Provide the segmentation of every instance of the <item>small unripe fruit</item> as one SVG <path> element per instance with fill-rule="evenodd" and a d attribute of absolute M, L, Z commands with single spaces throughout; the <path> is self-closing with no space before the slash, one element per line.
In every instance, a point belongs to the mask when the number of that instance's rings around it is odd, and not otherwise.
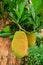
<path fill-rule="evenodd" d="M 29 33 L 31 34 L 27 34 L 28 42 L 28 46 L 31 47 L 35 45 L 36 39 L 36 34 L 34 33 Z"/>

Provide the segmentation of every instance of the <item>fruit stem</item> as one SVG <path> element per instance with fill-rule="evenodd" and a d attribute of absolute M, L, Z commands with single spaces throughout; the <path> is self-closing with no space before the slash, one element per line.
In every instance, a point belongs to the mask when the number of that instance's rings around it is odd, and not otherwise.
<path fill-rule="evenodd" d="M 28 33 L 26 30 L 21 27 L 18 23 L 13 20 L 12 20 L 19 28 L 21 30 L 27 33 Z"/>

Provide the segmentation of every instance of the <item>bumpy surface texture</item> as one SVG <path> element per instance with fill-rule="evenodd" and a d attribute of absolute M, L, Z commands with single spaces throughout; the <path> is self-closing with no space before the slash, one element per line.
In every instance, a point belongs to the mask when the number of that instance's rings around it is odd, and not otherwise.
<path fill-rule="evenodd" d="M 15 56 L 21 58 L 25 56 L 27 52 L 28 48 L 28 42 L 27 37 L 25 33 L 26 32 L 21 31 L 17 31 L 14 36 L 14 39 L 13 39 L 11 47 L 12 47 L 12 50 Z"/>
<path fill-rule="evenodd" d="M 36 34 L 34 33 L 30 33 L 32 34 L 27 34 L 28 40 L 28 46 L 31 47 L 35 45 L 36 39 Z"/>

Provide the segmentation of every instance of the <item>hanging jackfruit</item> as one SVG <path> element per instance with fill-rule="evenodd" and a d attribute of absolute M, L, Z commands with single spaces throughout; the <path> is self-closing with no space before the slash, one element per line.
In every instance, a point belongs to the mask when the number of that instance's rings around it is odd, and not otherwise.
<path fill-rule="evenodd" d="M 31 34 L 27 34 L 28 42 L 28 46 L 31 47 L 35 45 L 36 39 L 36 34 L 34 33 L 29 33 Z"/>
<path fill-rule="evenodd" d="M 27 52 L 28 48 L 28 42 L 27 37 L 25 33 L 26 32 L 21 31 L 17 31 L 14 36 L 11 46 L 13 52 L 16 57 L 21 58 L 25 56 Z"/>

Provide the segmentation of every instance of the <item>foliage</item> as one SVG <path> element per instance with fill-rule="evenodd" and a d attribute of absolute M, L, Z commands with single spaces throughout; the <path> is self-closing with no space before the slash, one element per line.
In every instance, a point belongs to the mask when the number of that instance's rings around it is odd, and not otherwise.
<path fill-rule="evenodd" d="M 4 16 L 5 12 L 8 12 L 9 13 L 7 18 L 11 19 L 12 21 L 12 22 L 11 28 L 9 24 L 8 26 L 7 24 L 7 28 L 6 26 L 0 33 L 0 36 L 7 37 L 5 36 L 10 36 L 11 40 L 13 37 L 12 33 L 13 34 L 18 30 L 22 30 L 27 33 L 28 31 L 28 33 L 32 32 L 36 32 L 41 29 L 43 28 L 43 0 L 31 0 L 32 2 L 32 4 L 27 1 L 29 0 L 18 0 L 20 1 L 16 0 L 2 0 L 2 4 L 1 2 L 0 6 L 1 4 L 0 9 L 1 7 L 0 12 L 0 18 L 3 18 L 4 20 Z M 28 65 L 43 65 L 43 46 L 37 47 L 39 46 L 35 46 L 29 49 L 28 60 Z M 10 28 L 12 29 L 12 31 L 10 34 Z M 6 32 L 6 30 L 7 30 L 7 31 Z"/>
<path fill-rule="evenodd" d="M 21 1 L 21 0 L 18 1 L 18 0 L 3 0 L 3 6 L 2 7 L 3 9 L 2 10 L 3 10 L 3 13 L 6 12 L 6 11 L 9 12 L 8 18 L 12 19 L 12 22 L 14 23 L 17 24 L 18 27 L 19 27 L 19 29 L 22 29 L 22 30 L 25 29 L 26 31 L 31 32 L 31 31 L 38 31 L 39 29 L 43 28 L 43 20 L 42 17 L 43 17 L 43 15 L 41 15 L 42 11 L 39 14 L 36 14 L 36 12 L 39 12 L 39 10 L 42 10 L 41 6 L 42 7 L 42 3 L 43 1 L 42 0 L 38 0 L 38 1 L 37 0 L 35 1 L 35 0 L 32 0 L 32 3 L 33 5 L 30 4 L 28 1 L 24 1 L 24 0 Z M 36 6 L 36 3 L 37 3 L 37 6 Z M 20 25 L 18 26 L 18 24 Z M 35 7 L 34 4 L 35 4 Z M 31 27 L 31 26 L 33 26 Z M 22 28 L 24 28 L 22 29 Z M 40 3 L 39 2 L 40 2 Z M 39 4 L 38 4 L 39 3 Z M 4 7 L 4 8 L 3 8 Z M 40 8 L 39 7 L 40 7 Z M 41 8 L 41 9 L 40 9 Z"/>
<path fill-rule="evenodd" d="M 42 10 L 43 12 L 43 6 L 42 8 L 43 4 L 42 5 L 43 1 L 43 0 L 32 0 L 33 5 L 35 9 L 36 14 L 39 14 Z"/>
<path fill-rule="evenodd" d="M 42 24 L 39 25 L 42 25 L 38 28 L 43 28 L 43 6 L 42 2 L 43 4 L 43 0 L 32 0 L 32 3 L 35 10 L 36 15 L 39 15 L 40 19 L 40 23 L 42 23 Z"/>
<path fill-rule="evenodd" d="M 37 33 L 36 41 L 36 45 L 39 46 L 41 45 L 39 44 L 43 44 L 43 36 L 42 36 Z"/>
<path fill-rule="evenodd" d="M 29 49 L 28 58 L 28 65 L 43 65 L 43 45 L 40 45 L 40 47 L 36 46 L 33 47 Z"/>
<path fill-rule="evenodd" d="M 35 0 L 32 0 L 32 6 L 31 3 L 28 2 L 28 0 L 26 1 L 25 0 L 22 0 L 22 1 L 20 0 L 18 1 L 18 0 L 3 0 L 1 4 L 1 12 L 2 14 L 0 14 L 0 18 L 4 18 L 4 14 L 5 14 L 5 12 L 8 12 L 8 17 L 6 17 L 12 20 L 12 23 L 13 25 L 11 26 L 11 29 L 12 29 L 12 33 L 15 33 L 17 30 L 22 30 L 27 33 L 27 32 L 36 32 L 42 28 L 43 28 L 43 4 L 42 3 L 43 1 L 42 0 L 38 0 L 38 1 L 37 0 L 36 1 Z M 9 31 L 7 31 L 8 33 Z M 34 4 L 35 4 L 35 7 Z M 36 5 L 36 4 L 38 4 Z M 38 13 L 38 12 L 40 12 Z M 39 2 L 40 2 L 40 3 Z M 39 4 L 38 3 L 39 3 Z M 40 8 L 39 8 L 40 7 Z M 9 26 L 10 27 L 10 26 Z M 8 29 L 9 30 L 9 29 Z M 3 31 L 3 30 L 2 31 Z M 5 32 L 6 32 L 6 31 Z"/>
<path fill-rule="evenodd" d="M 8 24 L 3 30 L 3 32 L 9 32 L 10 34 L 10 26 Z"/>

